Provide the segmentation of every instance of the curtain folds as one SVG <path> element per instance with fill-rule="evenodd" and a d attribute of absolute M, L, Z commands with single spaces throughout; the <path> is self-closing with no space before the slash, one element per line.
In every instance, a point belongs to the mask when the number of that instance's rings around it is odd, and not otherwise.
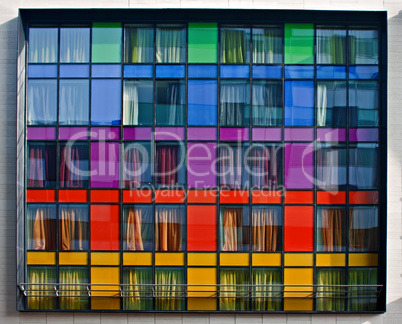
<path fill-rule="evenodd" d="M 152 269 L 148 268 L 130 268 L 124 270 L 123 279 L 123 283 L 127 285 L 122 288 L 124 292 L 127 297 L 123 299 L 123 310 L 152 310 L 153 305 L 152 296 L 152 291 L 151 287 L 145 285 L 152 284 L 153 278 Z"/>
<path fill-rule="evenodd" d="M 348 310 L 353 311 L 369 311 L 376 310 L 377 302 L 377 287 L 349 287 Z M 348 276 L 348 285 L 377 285 L 377 268 L 366 268 L 360 269 L 349 269 Z"/>
<path fill-rule="evenodd" d="M 374 144 L 357 144 L 357 146 L 350 146 L 349 151 L 349 186 L 354 189 L 363 189 L 378 188 L 378 145 Z"/>
<path fill-rule="evenodd" d="M 60 167 L 60 188 L 81 188 L 87 186 L 87 176 L 82 174 L 87 171 L 88 165 L 88 146 L 76 145 L 71 146 L 67 145 L 61 146 Z"/>
<path fill-rule="evenodd" d="M 220 173 L 219 171 L 220 185 L 221 188 L 230 189 L 238 189 L 242 188 L 245 183 L 246 174 L 244 168 L 244 151 L 242 147 L 238 146 L 224 146 L 222 145 L 219 152 L 220 156 L 219 161 Z"/>
<path fill-rule="evenodd" d="M 157 207 L 155 214 L 155 251 L 182 251 L 182 242 L 183 240 L 182 235 L 184 220 L 183 210 L 181 207 L 173 206 L 168 206 L 164 207 Z"/>
<path fill-rule="evenodd" d="M 58 29 L 56 28 L 29 28 L 29 63 L 56 63 L 57 59 Z"/>
<path fill-rule="evenodd" d="M 220 124 L 223 126 L 240 126 L 249 124 L 249 116 L 250 92 L 248 84 L 243 81 L 222 81 L 220 88 Z"/>
<path fill-rule="evenodd" d="M 378 250 L 378 240 L 377 236 L 378 228 L 378 209 L 375 207 L 360 207 L 356 208 L 351 208 L 349 211 L 349 251 L 357 252 L 376 251 Z"/>
<path fill-rule="evenodd" d="M 30 79 L 28 82 L 27 107 L 27 125 L 42 125 L 55 124 L 57 121 L 57 80 L 49 80 Z"/>
<path fill-rule="evenodd" d="M 252 90 L 252 122 L 254 126 L 280 126 L 282 122 L 282 85 L 277 82 L 265 82 L 257 81 L 253 83 Z"/>
<path fill-rule="evenodd" d="M 89 62 L 89 55 L 90 33 L 90 28 L 60 28 L 60 62 L 65 63 L 85 63 Z"/>
<path fill-rule="evenodd" d="M 278 251 L 280 248 L 280 234 L 282 221 L 281 220 L 281 209 L 273 207 L 272 208 L 264 207 L 256 207 L 252 209 L 252 237 L 253 251 L 266 251 L 264 252 Z"/>
<path fill-rule="evenodd" d="M 139 123 L 138 119 L 139 111 L 139 106 L 138 87 L 136 82 L 130 81 L 126 81 L 124 84 L 123 107 L 123 125 L 138 125 Z"/>
<path fill-rule="evenodd" d="M 318 208 L 318 217 L 317 246 L 317 250 L 321 251 L 334 252 L 339 252 L 345 250 L 345 232 L 346 224 L 345 210 L 340 208 Z"/>
<path fill-rule="evenodd" d="M 317 167 L 317 187 L 324 189 L 337 190 L 345 188 L 346 184 L 346 148 L 343 146 L 337 146 L 325 143 L 327 144 L 317 144 L 317 162 L 316 160 Z"/>
<path fill-rule="evenodd" d="M 59 231 L 59 246 L 60 250 L 68 251 L 71 250 L 88 250 L 88 211 L 87 207 L 79 206 L 60 206 Z"/>
<path fill-rule="evenodd" d="M 252 300 L 252 310 L 259 311 L 273 311 L 281 309 L 281 294 L 282 288 L 274 285 L 280 285 L 282 281 L 281 274 L 281 270 L 269 269 L 252 269 L 252 279 L 253 287 L 252 296 L 254 297 Z"/>
<path fill-rule="evenodd" d="M 56 149 L 55 145 L 35 144 L 29 144 L 28 155 L 29 153 L 28 170 L 28 187 L 47 188 L 54 187 L 56 178 L 56 163 L 54 163 L 56 156 Z"/>
<path fill-rule="evenodd" d="M 32 206 L 32 205 L 28 207 L 28 250 L 56 250 L 56 238 L 57 234 L 56 227 L 56 217 L 55 206 L 50 206 L 40 205 Z"/>
<path fill-rule="evenodd" d="M 346 83 L 342 81 L 321 81 L 317 83 L 317 126 L 338 127 L 346 127 Z"/>
<path fill-rule="evenodd" d="M 184 284 L 184 275 L 183 270 L 179 269 L 169 268 L 160 268 L 155 270 L 155 285 L 156 283 L 155 292 L 156 297 L 155 300 L 155 306 L 156 310 L 184 310 L 184 288 L 179 284 Z"/>
<path fill-rule="evenodd" d="M 180 147 L 177 145 L 156 145 L 156 167 L 157 183 L 163 186 L 174 186 L 179 184 L 179 180 L 180 156 Z"/>
<path fill-rule="evenodd" d="M 125 63 L 153 63 L 153 56 L 154 32 L 152 27 L 126 27 L 125 30 Z"/>
<path fill-rule="evenodd" d="M 150 151 L 149 144 L 131 143 L 126 145 L 124 153 L 124 174 L 123 172 L 124 186 L 126 188 L 137 188 L 142 186 L 143 184 L 151 182 L 150 157 L 151 158 L 149 151 Z"/>
<path fill-rule="evenodd" d="M 248 46 L 249 33 L 249 29 L 233 28 L 221 28 L 221 63 L 249 63 L 249 50 Z"/>
<path fill-rule="evenodd" d="M 223 215 L 221 214 L 221 250 L 224 251 L 242 251 L 243 249 L 244 238 L 243 235 L 243 208 L 223 207 Z"/>
<path fill-rule="evenodd" d="M 56 283 L 56 269 L 48 267 L 28 267 L 28 283 L 33 284 L 28 287 L 30 291 L 28 294 L 28 309 L 56 309 L 56 301 L 55 292 L 52 285 Z M 30 294 L 33 297 L 29 297 Z"/>
<path fill-rule="evenodd" d="M 123 236 L 124 240 L 123 245 L 124 250 L 135 251 L 139 251 L 150 250 L 152 247 L 153 225 L 152 218 L 152 208 L 149 206 L 134 206 L 132 207 L 124 208 L 123 213 Z"/>
<path fill-rule="evenodd" d="M 60 298 L 60 309 L 71 310 L 75 309 L 84 310 L 89 308 L 89 303 L 88 298 L 83 296 L 87 295 L 87 289 L 83 284 L 88 283 L 88 270 L 85 268 L 61 267 L 59 271 L 59 276 L 60 290 L 59 294 Z"/>
<path fill-rule="evenodd" d="M 157 27 L 156 34 L 156 59 L 157 63 L 183 63 L 185 60 L 186 37 L 186 33 L 184 27 L 176 27 L 168 26 L 164 27 L 160 26 L 161 27 Z"/>
<path fill-rule="evenodd" d="M 249 283 L 249 275 L 247 270 L 239 269 L 227 269 L 221 268 L 220 271 L 220 310 L 232 311 L 237 310 L 249 310 L 249 287 L 247 286 Z"/>
<path fill-rule="evenodd" d="M 252 183 L 253 187 L 261 189 L 268 189 L 272 190 L 282 184 L 282 149 L 274 145 L 270 146 L 254 145 L 251 150 L 251 165 Z"/>
<path fill-rule="evenodd" d="M 73 125 L 88 124 L 89 118 L 89 82 L 86 80 L 60 80 L 59 101 L 59 123 L 63 125 Z"/>
<path fill-rule="evenodd" d="M 350 64 L 378 64 L 378 54 L 379 50 L 378 43 L 378 30 L 349 30 L 348 38 L 349 42 L 349 60 Z"/>
<path fill-rule="evenodd" d="M 345 311 L 345 287 L 338 287 L 341 285 L 345 285 L 345 274 L 344 270 L 324 269 L 317 269 L 317 289 L 316 310 L 321 311 Z"/>
<path fill-rule="evenodd" d="M 327 29 L 317 28 L 317 64 L 345 64 L 346 60 L 346 31 L 339 29 L 340 30 L 334 29 Z"/>
<path fill-rule="evenodd" d="M 280 28 L 273 26 L 272 27 L 258 28 L 259 27 L 253 28 L 253 50 L 252 55 L 254 64 L 264 64 L 281 63 L 282 61 L 281 54 L 282 56 L 282 32 Z"/>

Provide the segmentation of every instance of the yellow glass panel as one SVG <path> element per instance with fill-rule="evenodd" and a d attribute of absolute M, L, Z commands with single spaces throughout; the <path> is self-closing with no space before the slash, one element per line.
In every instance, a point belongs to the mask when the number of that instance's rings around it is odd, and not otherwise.
<path fill-rule="evenodd" d="M 285 253 L 284 258 L 284 265 L 287 266 L 313 266 L 314 264 L 314 257 L 312 253 Z"/>
<path fill-rule="evenodd" d="M 155 253 L 155 265 L 158 266 L 183 266 L 184 264 L 184 254 L 182 253 Z"/>
<path fill-rule="evenodd" d="M 284 311 L 306 311 L 313 310 L 313 299 L 311 298 L 313 289 L 313 268 L 284 268 L 284 283 L 285 287 L 284 302 Z"/>
<path fill-rule="evenodd" d="M 56 252 L 27 252 L 27 265 L 55 265 L 56 263 Z"/>
<path fill-rule="evenodd" d="M 281 253 L 253 253 L 252 256 L 252 266 L 281 266 Z"/>
<path fill-rule="evenodd" d="M 304 298 L 284 298 L 284 310 L 287 311 L 312 311 L 313 309 L 313 299 L 309 298 L 310 299 Z"/>
<path fill-rule="evenodd" d="M 148 266 L 152 265 L 152 253 L 146 253 L 130 252 L 126 252 L 124 253 L 123 254 L 123 265 L 127 266 L 130 265 L 135 265 Z"/>
<path fill-rule="evenodd" d="M 345 254 L 329 253 L 320 253 L 316 255 L 316 266 L 323 267 L 332 267 L 345 266 L 346 264 L 346 258 Z"/>
<path fill-rule="evenodd" d="M 223 266 L 248 266 L 249 264 L 249 254 L 247 253 L 221 253 L 220 256 L 220 265 Z"/>
<path fill-rule="evenodd" d="M 374 253 L 350 253 L 349 256 L 349 266 L 377 266 L 378 264 L 378 254 Z"/>
<path fill-rule="evenodd" d="M 216 266 L 217 262 L 216 253 L 188 253 L 187 257 L 187 261 L 189 266 Z"/>
<path fill-rule="evenodd" d="M 188 296 L 193 298 L 188 299 L 188 310 L 209 311 L 217 310 L 217 298 L 208 298 L 216 295 L 217 290 L 215 285 L 216 283 L 217 268 L 187 268 L 188 286 Z M 213 286 L 204 286 L 212 283 Z M 199 286 L 190 286 L 192 285 L 201 285 Z M 194 298 L 195 297 L 202 297 L 200 298 Z"/>
<path fill-rule="evenodd" d="M 88 263 L 88 253 L 86 252 L 59 252 L 59 264 L 62 265 L 87 265 Z"/>
<path fill-rule="evenodd" d="M 202 297 L 204 298 L 188 298 L 188 304 L 187 309 L 193 311 L 213 311 L 217 310 L 217 299 L 215 298 L 208 298 Z"/>
<path fill-rule="evenodd" d="M 91 309 L 108 310 L 113 310 L 120 309 L 120 293 L 119 286 L 114 284 L 120 284 L 120 267 L 91 267 L 91 284 L 108 284 L 104 286 L 91 286 L 92 291 L 91 292 Z M 113 297 L 107 297 L 109 296 L 115 296 Z"/>
<path fill-rule="evenodd" d="M 120 253 L 118 252 L 92 252 L 91 255 L 91 265 L 120 265 Z"/>

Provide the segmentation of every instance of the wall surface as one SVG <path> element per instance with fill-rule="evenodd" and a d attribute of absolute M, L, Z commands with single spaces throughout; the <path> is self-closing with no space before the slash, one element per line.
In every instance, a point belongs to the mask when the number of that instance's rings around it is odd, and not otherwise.
<path fill-rule="evenodd" d="M 402 0 L 235 0 L 56 0 L 0 0 L 0 260 L 0 324 L 29 323 L 86 324 L 97 323 L 104 324 L 152 323 L 165 324 L 172 323 L 238 324 L 242 323 L 305 324 L 311 323 L 324 324 L 370 324 L 398 324 L 402 322 L 402 166 L 402 112 L 400 108 L 402 101 L 401 85 L 402 81 Z M 388 208 L 387 263 L 388 270 L 387 281 L 387 312 L 383 315 L 242 315 L 153 314 L 49 313 L 20 313 L 16 311 L 15 298 L 16 293 L 15 226 L 16 205 L 15 194 L 16 162 L 16 144 L 17 32 L 18 8 L 114 8 L 211 8 L 300 9 L 353 10 L 388 10 L 389 35 L 388 62 L 389 73 L 388 108 Z"/>

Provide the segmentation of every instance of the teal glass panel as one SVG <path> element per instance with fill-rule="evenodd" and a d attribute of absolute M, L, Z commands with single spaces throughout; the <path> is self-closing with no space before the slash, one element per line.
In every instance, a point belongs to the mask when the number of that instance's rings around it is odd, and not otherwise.
<path fill-rule="evenodd" d="M 351 127 L 378 126 L 379 120 L 379 115 L 378 111 L 379 105 L 379 85 L 377 81 L 366 80 L 362 81 L 349 81 L 349 126 Z"/>
<path fill-rule="evenodd" d="M 349 46 L 349 64 L 378 64 L 378 31 L 369 29 L 351 29 L 348 34 Z"/>
<path fill-rule="evenodd" d="M 92 63 L 121 63 L 122 47 L 122 32 L 121 23 L 93 23 L 92 36 Z"/>
<path fill-rule="evenodd" d="M 285 24 L 285 64 L 314 64 L 314 24 Z"/>
<path fill-rule="evenodd" d="M 217 63 L 218 49 L 218 34 L 217 23 L 189 23 L 188 30 L 188 63 Z"/>

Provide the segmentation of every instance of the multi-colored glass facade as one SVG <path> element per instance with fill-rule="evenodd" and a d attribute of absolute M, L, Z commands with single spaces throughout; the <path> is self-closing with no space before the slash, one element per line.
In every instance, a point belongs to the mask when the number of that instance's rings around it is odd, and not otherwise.
<path fill-rule="evenodd" d="M 296 11 L 259 11 L 255 17 L 248 11 L 220 11 L 172 10 L 166 18 L 158 10 L 123 12 L 114 10 L 106 20 L 104 12 L 89 11 L 67 19 L 66 11 L 54 10 L 58 23 L 43 10 L 23 10 L 25 40 L 20 47 L 27 59 L 21 62 L 23 103 L 19 102 L 19 122 L 23 122 L 19 159 L 20 191 L 18 229 L 20 308 L 26 310 L 198 311 L 274 312 L 289 311 L 384 311 L 385 304 L 386 146 L 386 36 L 385 15 L 379 13 L 347 13 Z"/>

